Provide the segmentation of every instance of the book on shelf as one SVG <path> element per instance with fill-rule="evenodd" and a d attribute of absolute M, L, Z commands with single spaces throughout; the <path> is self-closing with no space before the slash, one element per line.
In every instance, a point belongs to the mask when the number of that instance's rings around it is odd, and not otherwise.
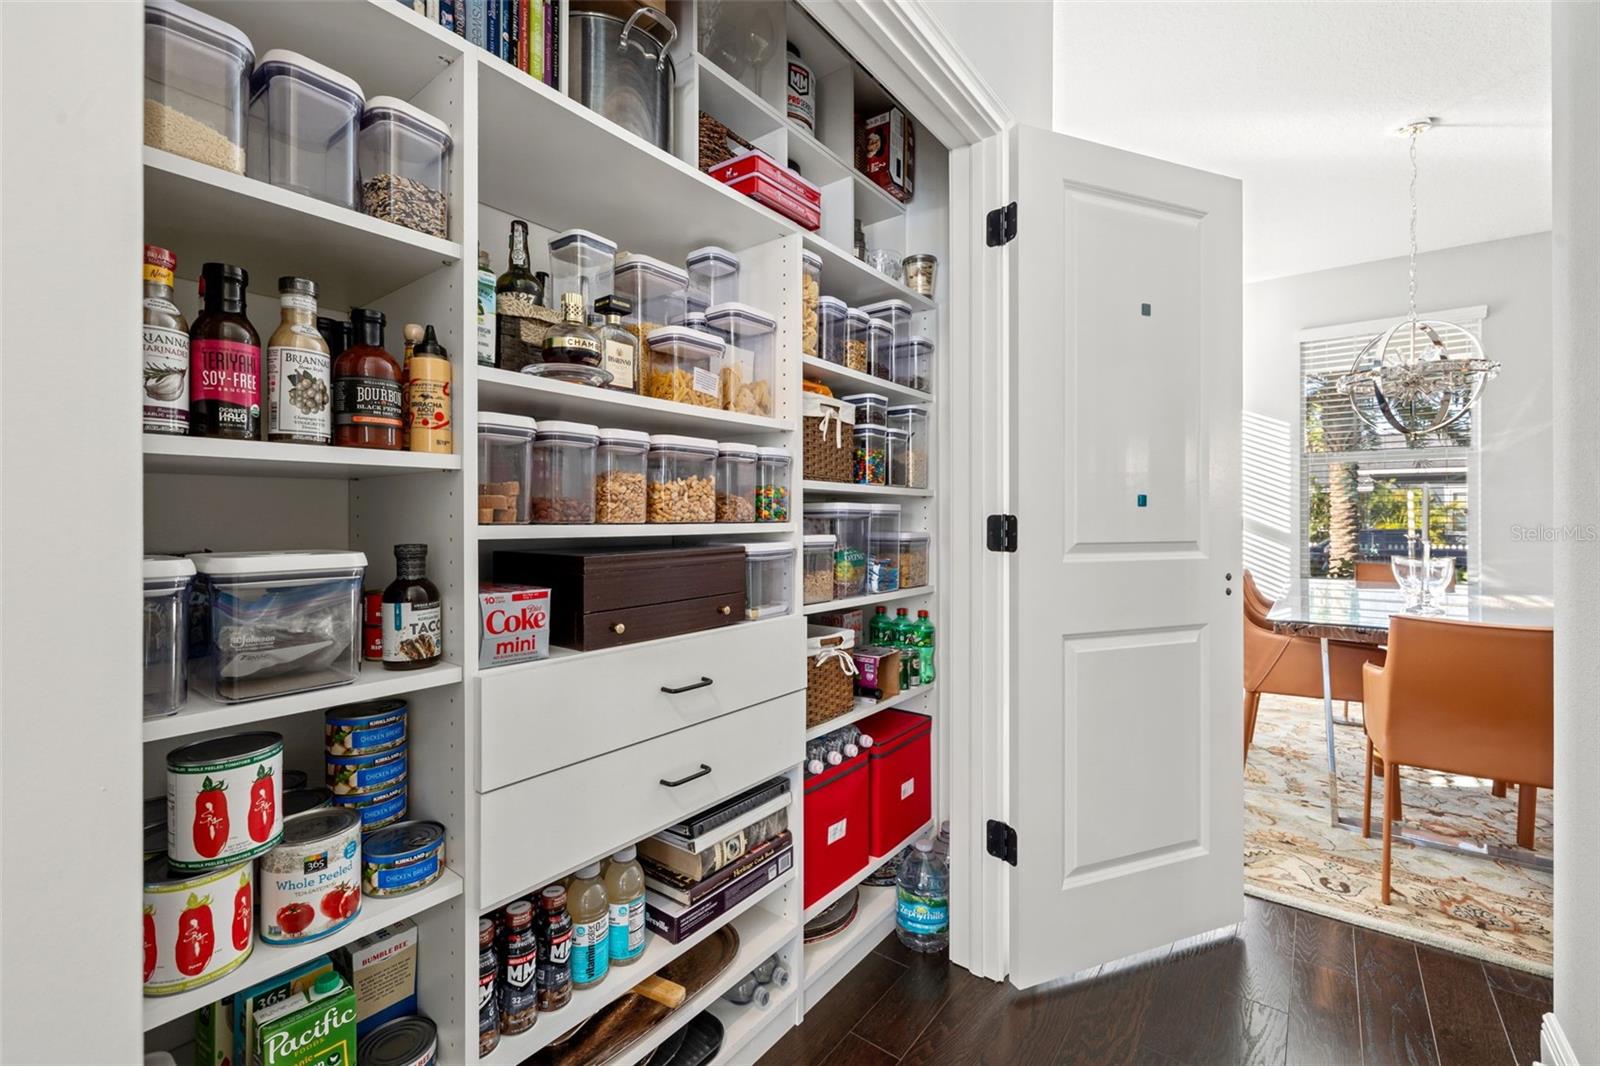
<path fill-rule="evenodd" d="M 646 889 L 646 926 L 674 945 L 707 926 L 789 872 L 793 866 L 792 840 L 786 846 L 770 854 L 757 866 L 726 884 L 716 893 L 693 904 L 685 904 Z"/>
<path fill-rule="evenodd" d="M 724 886 L 756 868 L 777 852 L 792 847 L 792 835 L 785 829 L 775 835 L 753 845 L 738 858 L 703 878 L 694 878 L 679 871 L 661 866 L 642 856 L 640 860 L 645 872 L 646 888 L 674 901 L 685 904 L 696 903 L 721 890 Z"/>
<path fill-rule="evenodd" d="M 756 845 L 773 837 L 788 827 L 788 803 L 786 797 L 780 797 L 702 837 L 691 839 L 664 832 L 638 843 L 640 855 L 691 880 L 700 880 L 738 860 Z"/>
<path fill-rule="evenodd" d="M 684 821 L 668 827 L 662 832 L 688 839 L 698 838 L 756 809 L 776 797 L 787 794 L 791 784 L 786 776 L 769 780 L 701 812 Z"/>

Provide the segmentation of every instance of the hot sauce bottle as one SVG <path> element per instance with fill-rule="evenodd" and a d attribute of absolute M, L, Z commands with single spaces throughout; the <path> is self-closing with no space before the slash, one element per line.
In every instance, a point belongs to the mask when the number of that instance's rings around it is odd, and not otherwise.
<path fill-rule="evenodd" d="M 403 449 L 403 413 L 402 378 L 400 365 L 384 348 L 385 315 L 375 309 L 353 308 L 350 315 L 355 340 L 332 364 L 335 445 L 391 450 Z"/>
<path fill-rule="evenodd" d="M 203 308 L 190 330 L 190 430 L 193 435 L 253 440 L 259 438 L 261 409 L 260 379 L 261 359 L 260 337 L 246 316 L 246 292 L 249 273 L 242 267 L 209 261 L 203 265 L 200 280 Z"/>

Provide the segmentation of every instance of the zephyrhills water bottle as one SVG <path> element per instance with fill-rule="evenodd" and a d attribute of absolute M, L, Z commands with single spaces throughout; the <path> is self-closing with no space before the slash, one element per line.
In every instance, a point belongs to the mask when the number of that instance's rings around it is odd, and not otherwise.
<path fill-rule="evenodd" d="M 932 842 L 921 838 L 903 858 L 897 880 L 897 934 L 901 942 L 914 951 L 932 953 L 945 951 L 948 943 L 948 867 L 945 858 L 934 854 Z"/>

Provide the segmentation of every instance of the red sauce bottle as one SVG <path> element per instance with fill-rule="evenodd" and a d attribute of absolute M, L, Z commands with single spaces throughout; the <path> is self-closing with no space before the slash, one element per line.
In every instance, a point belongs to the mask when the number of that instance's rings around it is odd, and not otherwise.
<path fill-rule="evenodd" d="M 335 361 L 332 368 L 333 384 L 334 441 L 336 445 L 392 450 L 403 448 L 403 396 L 400 364 L 384 348 L 385 315 L 375 309 L 353 308 L 349 314 L 355 340 Z"/>
<path fill-rule="evenodd" d="M 193 435 L 253 440 L 259 438 L 261 406 L 260 384 L 261 340 L 246 315 L 247 270 L 230 264 L 210 262 L 203 264 L 200 280 L 203 308 L 190 329 L 190 431 Z"/>

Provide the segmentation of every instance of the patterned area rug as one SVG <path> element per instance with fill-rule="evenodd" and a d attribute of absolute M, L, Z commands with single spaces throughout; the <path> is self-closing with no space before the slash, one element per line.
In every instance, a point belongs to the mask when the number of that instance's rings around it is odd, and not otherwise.
<path fill-rule="evenodd" d="M 1254 741 L 1245 770 L 1245 885 L 1247 893 L 1508 966 L 1550 975 L 1553 951 L 1551 874 L 1501 862 L 1396 842 L 1393 848 L 1391 905 L 1380 903 L 1381 841 L 1376 832 L 1371 839 L 1328 825 L 1324 728 L 1320 701 L 1266 695 L 1261 702 Z M 1480 843 L 1515 844 L 1516 793 L 1495 799 L 1487 781 L 1408 768 L 1402 770 L 1403 821 L 1433 834 Z M 1341 811 L 1361 817 L 1365 736 L 1360 727 L 1336 727 Z M 1539 791 L 1535 846 L 1547 856 L 1551 848 L 1551 800 L 1549 790 Z M 1374 782 L 1373 812 L 1381 811 L 1382 777 Z"/>

